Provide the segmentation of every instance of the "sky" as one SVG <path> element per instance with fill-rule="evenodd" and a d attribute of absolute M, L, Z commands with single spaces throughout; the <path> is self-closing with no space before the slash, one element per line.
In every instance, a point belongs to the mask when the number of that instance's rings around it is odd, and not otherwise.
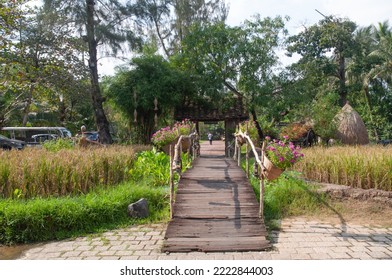
<path fill-rule="evenodd" d="M 323 18 L 316 10 L 325 15 L 332 15 L 343 18 L 348 18 L 356 23 L 360 26 L 366 26 L 389 20 L 392 25 L 392 1 L 388 0 L 226 0 L 230 7 L 227 23 L 230 25 L 238 25 L 246 19 L 251 19 L 252 16 L 258 13 L 263 17 L 274 17 L 278 15 L 287 16 L 291 18 L 287 26 L 290 32 L 298 32 L 303 25 L 308 26 L 316 23 Z"/>
<path fill-rule="evenodd" d="M 303 26 L 309 26 L 318 23 L 323 17 L 320 13 L 327 16 L 332 15 L 342 18 L 347 18 L 356 23 L 361 27 L 375 25 L 388 19 L 392 27 L 392 0 L 225 0 L 229 7 L 229 11 L 227 24 L 233 26 L 237 26 L 258 13 L 262 17 L 289 16 L 290 18 L 286 25 L 290 35 L 294 35 L 303 30 Z M 112 59 L 109 61 L 102 60 L 102 65 L 99 70 L 100 74 L 105 75 L 112 75 L 114 66 L 117 63 Z M 316 9 L 320 12 L 319 14 Z"/>

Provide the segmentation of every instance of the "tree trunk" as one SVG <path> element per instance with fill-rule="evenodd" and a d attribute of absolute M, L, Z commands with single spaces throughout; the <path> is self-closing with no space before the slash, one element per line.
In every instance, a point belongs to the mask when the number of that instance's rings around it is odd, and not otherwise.
<path fill-rule="evenodd" d="M 32 99 L 34 88 L 35 87 L 34 84 L 31 84 L 29 90 L 28 95 L 27 97 L 25 106 L 23 112 L 23 116 L 22 125 L 24 128 L 27 124 L 28 120 L 28 116 L 30 112 L 30 107 L 32 103 Z"/>
<path fill-rule="evenodd" d="M 88 42 L 89 54 L 89 58 L 88 62 L 90 71 L 91 87 L 91 94 L 95 116 L 95 119 L 99 136 L 100 142 L 104 144 L 110 144 L 113 142 L 110 133 L 109 127 L 109 123 L 106 117 L 103 107 L 104 98 L 102 97 L 99 85 L 98 69 L 97 64 L 97 42 L 95 36 L 94 8 L 94 0 L 86 0 L 87 10 L 87 24 L 86 26 Z"/>
<path fill-rule="evenodd" d="M 347 95 L 346 78 L 345 59 L 341 53 L 340 51 L 338 63 L 339 63 L 339 74 L 338 72 L 339 80 L 339 93 L 340 99 L 339 101 L 341 106 L 343 107 L 347 102 Z"/>
<path fill-rule="evenodd" d="M 264 138 L 264 134 L 260 125 L 257 120 L 257 117 L 256 112 L 254 108 L 251 109 L 251 114 L 257 130 L 260 141 L 261 142 L 262 142 Z M 256 143 L 259 145 L 262 143 Z"/>

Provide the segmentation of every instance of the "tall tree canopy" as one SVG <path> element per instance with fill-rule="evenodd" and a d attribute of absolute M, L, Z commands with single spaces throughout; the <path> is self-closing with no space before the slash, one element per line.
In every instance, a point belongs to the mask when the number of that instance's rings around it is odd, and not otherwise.
<path fill-rule="evenodd" d="M 243 25 L 236 27 L 231 27 L 221 22 L 213 24 L 196 25 L 184 40 L 182 49 L 179 55 L 179 60 L 183 67 L 192 73 L 198 87 L 198 91 L 214 100 L 221 100 L 222 96 L 230 93 L 239 98 L 243 99 L 256 122 L 257 118 L 256 111 L 257 106 L 271 106 L 275 97 L 273 93 L 276 86 L 274 79 L 279 61 L 277 51 L 281 45 L 283 36 L 286 32 L 284 19 L 280 17 L 263 19 L 258 15 L 252 20 L 246 21 Z M 262 135 L 261 127 L 258 132 Z"/>
<path fill-rule="evenodd" d="M 321 20 L 318 24 L 308 27 L 297 35 L 292 36 L 289 40 L 289 44 L 288 48 L 289 54 L 298 53 L 301 57 L 299 63 L 306 64 L 313 64 L 322 69 L 325 75 L 332 77 L 336 79 L 336 88 L 340 96 L 340 103 L 343 107 L 347 101 L 348 91 L 346 85 L 347 60 L 352 57 L 357 50 L 357 46 L 354 39 L 354 33 L 357 27 L 355 23 L 347 19 L 336 18 L 332 16 L 328 16 Z"/>
<path fill-rule="evenodd" d="M 135 5 L 131 6 L 131 9 L 137 11 L 140 25 L 143 25 L 151 30 L 166 56 L 169 57 L 179 52 L 181 48 L 182 42 L 187 35 L 194 24 L 210 24 L 216 22 L 223 22 L 227 19 L 228 8 L 224 0 L 137 0 Z"/>
<path fill-rule="evenodd" d="M 102 1 L 86 0 L 45 0 L 44 8 L 48 11 L 55 11 L 63 13 L 69 16 L 69 24 L 73 27 L 76 34 L 85 39 L 88 51 L 88 67 L 90 74 L 91 88 L 90 90 L 97 128 L 99 132 L 100 141 L 104 143 L 112 143 L 112 139 L 109 128 L 109 123 L 103 107 L 104 98 L 99 85 L 98 64 L 99 55 L 98 48 L 100 46 L 106 47 L 105 51 L 109 51 L 112 54 L 116 54 L 121 48 L 121 43 L 129 40 L 134 47 L 137 42 L 134 30 L 131 26 L 126 24 L 131 15 L 127 9 L 123 6 L 121 1 L 113 0 Z"/>
<path fill-rule="evenodd" d="M 159 55 L 146 55 L 132 59 L 131 70 L 122 69 L 114 77 L 105 82 L 107 86 L 106 91 L 107 95 L 117 108 L 119 108 L 129 121 L 129 126 L 134 128 L 133 131 L 138 136 L 135 142 L 144 143 L 149 143 L 157 121 L 162 125 L 167 125 L 173 117 L 173 109 L 183 101 L 184 97 L 193 95 L 193 89 L 192 82 L 188 74 L 177 69 Z M 159 119 L 155 121 L 155 113 Z M 154 109 L 157 104 L 157 111 Z"/>

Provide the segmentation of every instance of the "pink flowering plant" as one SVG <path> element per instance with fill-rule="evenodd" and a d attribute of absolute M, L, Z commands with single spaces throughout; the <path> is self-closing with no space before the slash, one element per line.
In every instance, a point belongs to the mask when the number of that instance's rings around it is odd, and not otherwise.
<path fill-rule="evenodd" d="M 295 146 L 292 142 L 288 142 L 288 136 L 283 136 L 283 140 L 272 139 L 268 136 L 266 137 L 267 145 L 265 150 L 265 154 L 270 161 L 277 167 L 283 170 L 292 166 L 297 162 L 304 156 L 301 152 L 301 148 L 299 146 Z"/>
<path fill-rule="evenodd" d="M 169 126 L 162 128 L 153 134 L 151 140 L 152 144 L 160 148 L 172 142 L 178 137 L 178 133 L 176 129 L 173 129 Z"/>
<path fill-rule="evenodd" d="M 160 148 L 174 141 L 181 135 L 189 135 L 194 127 L 193 123 L 190 120 L 186 119 L 181 122 L 176 122 L 172 128 L 169 126 L 162 128 L 153 134 L 151 140 L 152 144 L 157 147 Z"/>

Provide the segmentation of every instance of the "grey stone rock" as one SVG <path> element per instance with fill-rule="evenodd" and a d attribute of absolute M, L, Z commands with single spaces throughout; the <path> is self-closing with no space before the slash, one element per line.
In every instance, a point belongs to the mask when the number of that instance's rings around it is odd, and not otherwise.
<path fill-rule="evenodd" d="M 145 218 L 149 216 L 148 204 L 146 199 L 142 198 L 136 202 L 129 205 L 128 206 L 128 216 L 132 217 L 133 218 Z"/>

